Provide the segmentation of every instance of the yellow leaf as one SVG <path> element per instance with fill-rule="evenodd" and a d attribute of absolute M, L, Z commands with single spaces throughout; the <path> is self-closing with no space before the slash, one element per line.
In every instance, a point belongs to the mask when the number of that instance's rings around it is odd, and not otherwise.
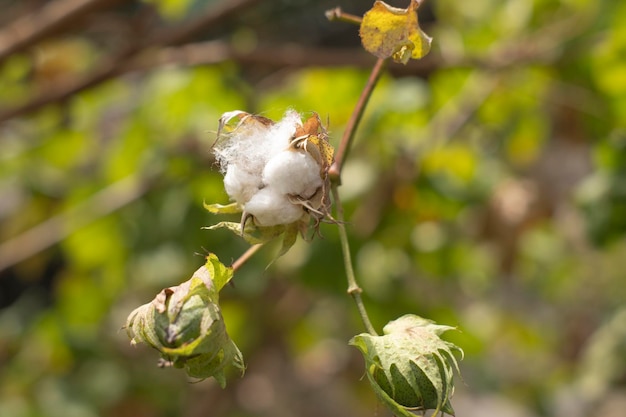
<path fill-rule="evenodd" d="M 369 52 L 378 57 L 383 59 L 391 57 L 396 62 L 406 64 L 410 58 L 420 59 L 429 52 L 432 39 L 420 29 L 418 21 L 417 10 L 419 2 L 415 0 L 411 0 L 410 6 L 406 9 L 392 7 L 382 1 L 376 1 L 373 7 L 364 15 L 360 30 L 360 34 L 363 46 Z"/>
<path fill-rule="evenodd" d="M 332 164 L 334 159 L 334 148 L 329 143 L 326 129 L 322 125 L 318 114 L 314 113 L 303 125 L 297 128 L 291 143 L 292 149 L 302 149 L 308 153 L 320 166 L 320 175 L 324 180 L 328 170 Z"/>
<path fill-rule="evenodd" d="M 334 150 L 332 146 L 324 135 L 317 135 L 308 137 L 308 143 L 305 148 L 313 157 L 316 161 L 320 162 L 325 171 L 332 165 L 334 158 Z"/>

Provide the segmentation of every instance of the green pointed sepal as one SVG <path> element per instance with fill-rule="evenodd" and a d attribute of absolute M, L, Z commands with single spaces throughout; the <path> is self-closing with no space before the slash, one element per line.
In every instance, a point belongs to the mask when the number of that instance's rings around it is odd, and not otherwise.
<path fill-rule="evenodd" d="M 264 227 L 255 225 L 252 221 L 248 221 L 242 229 L 241 223 L 225 221 L 220 222 L 211 226 L 202 227 L 204 229 L 209 230 L 226 229 L 242 237 L 247 242 L 252 245 L 267 243 L 276 239 L 281 239 L 280 248 L 273 261 L 285 254 L 296 242 L 298 234 L 305 232 L 308 224 L 308 217 L 297 222 Z M 230 207 L 230 205 L 220 207 Z"/>

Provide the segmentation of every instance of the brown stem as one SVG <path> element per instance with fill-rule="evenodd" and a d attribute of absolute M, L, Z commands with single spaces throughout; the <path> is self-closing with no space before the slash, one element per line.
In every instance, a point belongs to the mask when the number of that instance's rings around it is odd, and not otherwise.
<path fill-rule="evenodd" d="M 374 88 L 378 81 L 387 60 L 379 58 L 373 68 L 366 85 L 360 96 L 355 108 L 347 125 L 335 156 L 335 160 L 329 171 L 329 176 L 331 181 L 341 183 L 340 177 L 343 163 L 351 146 L 355 133 Z"/>
<path fill-rule="evenodd" d="M 231 266 L 233 272 L 237 271 L 240 267 L 244 265 L 263 245 L 264 244 L 256 244 L 254 245 L 253 245 L 244 252 Z"/>
<path fill-rule="evenodd" d="M 112 6 L 121 0 L 57 0 L 46 3 L 44 7 L 39 8 L 34 12 L 19 18 L 0 31 L 0 62 L 12 54 L 28 48 L 44 38 L 60 30 L 65 26 L 98 8 L 103 8 Z"/>
<path fill-rule="evenodd" d="M 260 0 L 229 0 L 215 4 L 211 3 L 206 10 L 190 21 L 182 23 L 170 29 L 156 32 L 140 43 L 134 43 L 123 50 L 111 55 L 100 64 L 98 69 L 82 78 L 71 81 L 51 91 L 43 92 L 26 102 L 7 109 L 0 109 L 0 122 L 37 110 L 46 105 L 62 101 L 68 99 L 77 93 L 93 87 L 113 78 L 127 71 L 129 64 L 137 64 L 144 60 L 149 59 L 153 48 L 168 45 L 178 45 L 187 41 L 200 33 L 208 27 L 213 26 L 238 13 L 249 8 Z M 10 45 L 4 47 L 0 36 L 0 60 L 4 49 L 9 49 Z"/>
<path fill-rule="evenodd" d="M 340 7 L 336 7 L 336 8 L 328 10 L 325 13 L 326 18 L 330 21 L 338 21 L 360 25 L 362 21 L 362 17 L 343 12 Z"/>

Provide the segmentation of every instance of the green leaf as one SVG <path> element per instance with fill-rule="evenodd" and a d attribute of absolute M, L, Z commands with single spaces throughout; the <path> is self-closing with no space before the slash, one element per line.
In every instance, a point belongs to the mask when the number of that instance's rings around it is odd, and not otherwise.
<path fill-rule="evenodd" d="M 204 227 L 203 229 L 211 230 L 215 230 L 223 228 L 229 230 L 234 233 L 238 235 L 243 237 L 246 241 L 252 245 L 265 243 L 274 238 L 282 232 L 282 230 L 274 234 L 267 235 L 263 233 L 258 233 L 257 228 L 251 229 L 250 227 L 246 226 L 242 233 L 241 227 L 241 223 L 232 222 L 224 221 L 211 226 Z"/>
<path fill-rule="evenodd" d="M 208 204 L 204 203 L 204 208 L 210 212 L 214 214 L 234 214 L 243 212 L 241 206 L 237 203 L 232 203 L 227 205 L 217 204 Z"/>
<path fill-rule="evenodd" d="M 238 235 L 242 236 L 241 229 L 241 224 L 234 222 L 223 221 L 218 223 L 214 225 L 203 227 L 203 229 L 210 230 L 225 229 L 229 230 Z M 252 242 L 247 239 L 245 240 L 252 244 L 261 243 L 259 242 Z M 245 239 L 245 234 L 244 237 Z"/>
<path fill-rule="evenodd" d="M 211 253 L 207 257 L 207 261 L 205 265 L 206 270 L 212 278 L 213 285 L 216 292 L 216 296 L 227 283 L 232 279 L 233 275 L 233 271 L 231 267 L 228 267 L 221 263 L 216 255 Z"/>
<path fill-rule="evenodd" d="M 454 415 L 454 411 L 449 400 L 453 393 L 453 370 L 458 371 L 458 364 L 453 352 L 457 351 L 463 354 L 462 350 L 453 344 L 440 339 L 441 333 L 455 328 L 448 326 L 438 325 L 431 321 L 415 315 L 406 315 L 387 324 L 384 328 L 384 336 L 373 336 L 369 334 L 361 334 L 354 337 L 349 343 L 362 351 L 365 359 L 368 378 L 375 392 L 387 407 L 397 415 L 412 416 L 409 410 L 434 410 L 433 416 L 440 411 Z"/>
<path fill-rule="evenodd" d="M 361 40 L 364 48 L 369 52 L 382 59 L 391 57 L 396 62 L 406 64 L 410 58 L 419 59 L 425 56 L 430 50 L 432 39 L 421 30 L 418 22 L 417 9 L 419 5 L 418 1 L 412 0 L 407 9 L 395 8 L 382 1 L 376 1 L 373 7 L 364 15 L 360 29 Z"/>
<path fill-rule="evenodd" d="M 252 245 L 257 244 L 264 244 L 282 235 L 287 231 L 292 231 L 294 227 L 298 230 L 298 224 L 282 225 L 263 227 L 255 226 L 252 222 L 248 222 L 245 227 L 242 235 L 241 225 L 240 223 L 230 222 L 220 222 L 214 225 L 205 227 L 202 229 L 213 230 L 223 228 L 227 229 L 238 235 L 243 237 L 246 241 Z M 295 241 L 295 240 L 287 248 L 288 250 Z M 286 240 L 289 243 L 291 236 Z M 284 243 L 283 248 L 286 246 Z"/>

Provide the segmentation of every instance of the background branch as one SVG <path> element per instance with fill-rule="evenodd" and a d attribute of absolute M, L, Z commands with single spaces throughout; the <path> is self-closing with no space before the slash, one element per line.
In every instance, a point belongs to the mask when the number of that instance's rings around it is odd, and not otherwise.
<path fill-rule="evenodd" d="M 143 61 L 151 61 L 150 57 L 155 47 L 180 44 L 188 41 L 204 29 L 211 27 L 239 12 L 243 9 L 253 6 L 258 0 L 232 0 L 221 2 L 216 6 L 212 4 L 198 17 L 189 22 L 184 22 L 168 30 L 159 30 L 143 42 L 132 45 L 105 58 L 92 73 L 88 74 L 81 78 L 66 83 L 57 87 L 53 90 L 41 92 L 26 102 L 5 110 L 0 110 L 0 122 L 35 111 L 51 103 L 62 102 L 82 91 L 89 89 L 124 73 L 137 66 Z M 50 31 L 42 28 L 36 33 L 40 34 L 28 37 L 29 41 L 19 44 L 20 49 L 30 45 Z M 36 20 L 33 16 L 24 18 L 27 21 Z M 13 50 L 11 44 L 7 44 L 6 48 Z M 49 23 L 55 28 L 60 24 Z"/>
<path fill-rule="evenodd" d="M 149 188 L 149 181 L 132 176 L 108 186 L 75 206 L 62 213 L 48 219 L 15 237 L 0 244 L 0 271 L 29 258 L 61 241 L 81 228 L 127 205 L 143 196 Z"/>
<path fill-rule="evenodd" d="M 203 31 L 228 21 L 255 4 L 259 0 L 237 0 L 220 3 L 216 6 L 210 6 L 197 18 L 154 33 L 143 41 L 106 56 L 91 73 L 56 86 L 53 90 L 39 91 L 22 103 L 0 110 L 0 122 L 34 112 L 50 104 L 62 102 L 81 92 L 97 86 L 111 79 L 133 71 L 149 71 L 165 65 L 210 65 L 232 60 L 242 65 L 262 65 L 268 69 L 316 66 L 342 66 L 347 65 L 365 68 L 371 67 L 371 56 L 363 52 L 361 48 L 332 48 L 284 44 L 260 46 L 250 51 L 240 51 L 225 40 L 206 41 L 185 44 L 199 35 Z M 441 56 L 433 53 L 419 61 L 412 61 L 407 65 L 392 65 L 387 69 L 392 75 L 428 77 L 436 69 L 456 67 L 500 70 L 515 66 L 555 62 L 560 56 L 563 42 L 574 37 L 586 26 L 579 15 L 569 19 L 557 22 L 513 43 L 501 45 L 486 56 L 471 56 L 444 52 Z M 69 17 L 63 17 L 61 22 L 51 19 L 27 36 L 12 37 L 13 28 L 20 21 L 35 21 L 37 16 L 33 13 L 0 32 L 0 61 L 4 50 L 14 52 L 28 47 L 59 29 L 68 22 Z M 82 8 L 73 0 L 57 0 L 57 7 L 74 5 L 73 19 L 83 16 L 95 8 L 113 4 L 117 0 L 81 1 Z M 548 33 L 552 42 L 537 42 L 536 39 L 544 39 Z"/>
<path fill-rule="evenodd" d="M 47 4 L 42 8 L 18 19 L 0 32 L 0 63 L 10 55 L 28 48 L 46 37 L 55 33 L 70 23 L 86 15 L 99 8 L 111 7 L 121 0 L 57 0 Z"/>

